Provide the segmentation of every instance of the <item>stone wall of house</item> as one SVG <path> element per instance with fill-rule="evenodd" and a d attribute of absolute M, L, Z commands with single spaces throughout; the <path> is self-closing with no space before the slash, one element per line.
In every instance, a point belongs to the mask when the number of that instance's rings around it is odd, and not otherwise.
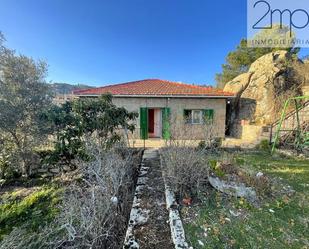
<path fill-rule="evenodd" d="M 141 107 L 154 108 L 162 108 L 169 107 L 171 110 L 171 131 L 177 138 L 186 139 L 198 139 L 203 140 L 205 136 L 205 132 L 211 132 L 214 137 L 225 137 L 226 104 L 226 99 L 220 98 L 215 99 L 205 98 L 145 98 L 141 97 L 137 98 L 129 97 L 114 97 L 113 102 L 116 106 L 125 108 L 129 111 L 133 111 L 139 113 Z M 186 125 L 184 121 L 184 109 L 188 110 L 193 109 L 214 109 L 214 121 L 212 126 L 208 127 L 205 125 Z M 138 117 L 136 121 L 136 130 L 131 138 L 135 139 L 140 138 L 140 121 Z"/>

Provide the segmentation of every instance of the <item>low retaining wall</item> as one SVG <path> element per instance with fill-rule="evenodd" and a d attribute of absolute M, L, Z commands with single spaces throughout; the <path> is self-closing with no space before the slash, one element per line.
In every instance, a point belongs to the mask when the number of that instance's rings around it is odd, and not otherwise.
<path fill-rule="evenodd" d="M 229 148 L 233 147 L 248 148 L 253 148 L 257 145 L 263 140 L 269 140 L 270 134 L 270 128 L 266 126 L 262 126 L 246 124 L 242 124 L 241 126 L 240 124 L 237 132 L 238 134 L 238 138 L 232 138 L 234 137 L 227 138 L 223 140 L 222 147 L 226 147 Z"/>
<path fill-rule="evenodd" d="M 167 184 L 162 164 L 162 158 L 160 154 L 160 162 L 162 171 L 162 175 L 164 180 L 165 188 L 166 203 L 166 207 L 169 212 L 169 221 L 171 232 L 172 239 L 175 246 L 175 249 L 189 249 L 189 246 L 187 242 L 186 243 L 185 233 L 180 215 L 178 208 L 178 204 L 176 200 L 174 192 L 173 192 Z"/>

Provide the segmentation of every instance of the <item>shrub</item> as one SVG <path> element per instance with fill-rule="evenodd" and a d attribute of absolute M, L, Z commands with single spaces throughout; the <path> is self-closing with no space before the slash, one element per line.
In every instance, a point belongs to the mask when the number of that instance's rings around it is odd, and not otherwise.
<path fill-rule="evenodd" d="M 16 167 L 15 147 L 13 143 L 12 143 L 5 137 L 0 135 L 0 179 L 2 179 L 7 180 L 16 178 L 20 176 L 20 171 L 18 167 Z"/>
<path fill-rule="evenodd" d="M 265 139 L 264 141 L 263 139 L 257 147 L 259 149 L 265 151 L 269 151 L 271 150 L 271 146 L 268 140 Z"/>
<path fill-rule="evenodd" d="M 129 112 L 125 109 L 116 107 L 112 102 L 112 95 L 103 95 L 97 99 L 79 99 L 73 102 L 67 102 L 60 107 L 56 106 L 52 108 L 42 116 L 42 120 L 49 120 L 51 133 L 54 133 L 56 138 L 54 152 L 50 158 L 50 163 L 63 161 L 70 165 L 72 165 L 73 160 L 78 159 L 86 161 L 90 160 L 89 156 L 86 152 L 85 141 L 86 137 L 96 134 L 102 149 L 105 150 L 111 148 L 113 145 L 121 140 L 121 136 L 119 134 L 119 129 L 120 127 L 133 132 L 135 128 L 131 121 L 135 120 L 138 114 Z"/>
<path fill-rule="evenodd" d="M 203 139 L 202 141 L 200 141 L 197 147 L 198 150 L 202 150 L 206 148 L 206 143 Z"/>
<path fill-rule="evenodd" d="M 132 153 L 124 153 L 123 151 L 121 156 L 113 150 L 102 152 L 101 148 L 91 142 L 87 142 L 87 150 L 95 160 L 84 164 L 79 171 L 82 175 L 80 184 L 72 183 L 65 195 L 60 214 L 56 222 L 56 227 L 63 228 L 62 233 L 57 235 L 53 240 L 47 243 L 56 247 L 63 244 L 69 244 L 75 248 L 120 248 L 122 241 L 119 237 L 124 235 L 122 230 L 125 225 L 130 209 L 129 203 L 135 190 L 131 187 L 133 182 L 132 177 L 134 174 L 134 167 L 132 167 Z"/>
<path fill-rule="evenodd" d="M 174 146 L 170 146 L 165 148 L 161 151 L 163 162 L 163 168 L 167 182 L 172 188 L 178 196 L 180 198 L 187 196 L 196 196 L 202 189 L 207 181 L 208 175 L 208 169 L 209 169 L 207 161 L 204 158 L 204 153 L 195 149 L 187 147 Z"/>

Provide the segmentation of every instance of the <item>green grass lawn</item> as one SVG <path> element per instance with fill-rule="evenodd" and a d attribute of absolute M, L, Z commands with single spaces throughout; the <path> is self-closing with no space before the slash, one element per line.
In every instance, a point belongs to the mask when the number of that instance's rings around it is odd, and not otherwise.
<path fill-rule="evenodd" d="M 309 161 L 279 156 L 272 157 L 268 154 L 263 152 L 248 152 L 234 155 L 239 163 L 244 167 L 248 167 L 255 170 L 256 172 L 260 171 L 268 175 L 281 179 L 284 185 L 289 185 L 295 190 L 295 194 L 285 194 L 276 198 L 265 199 L 259 207 L 255 207 L 243 199 L 232 197 L 228 197 L 210 188 L 204 197 L 202 203 L 190 208 L 184 208 L 182 211 L 187 239 L 194 248 L 278 248 L 282 249 L 289 248 L 309 248 Z"/>
<path fill-rule="evenodd" d="M 57 205 L 59 201 L 59 194 L 61 190 L 49 185 L 39 186 L 41 187 L 29 188 L 16 188 L 6 192 L 0 198 L 0 242 L 4 236 L 10 233 L 14 227 L 19 227 L 24 226 L 29 233 L 34 232 L 52 220 L 58 212 Z"/>

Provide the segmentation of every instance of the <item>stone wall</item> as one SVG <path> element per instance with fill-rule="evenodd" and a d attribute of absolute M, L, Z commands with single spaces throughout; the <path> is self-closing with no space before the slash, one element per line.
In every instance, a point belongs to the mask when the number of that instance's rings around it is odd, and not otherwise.
<path fill-rule="evenodd" d="M 31 174 L 35 175 L 39 175 L 44 178 L 47 177 L 53 177 L 59 175 L 59 174 L 69 172 L 73 170 L 68 166 L 64 165 L 65 166 L 55 165 L 43 165 L 37 168 L 33 168 L 31 171 Z"/>
<path fill-rule="evenodd" d="M 270 136 L 270 127 L 266 126 L 262 126 L 246 124 L 239 124 L 237 129 L 238 131 L 237 138 L 228 138 L 224 140 L 222 146 L 232 148 L 236 147 L 245 148 L 253 148 L 260 144 L 262 140 L 269 140 Z"/>
<path fill-rule="evenodd" d="M 262 140 L 266 139 L 267 141 L 269 138 L 269 133 L 270 131 L 268 127 L 266 126 L 248 125 L 242 125 L 242 134 L 241 138 L 244 140 L 252 141 L 256 141 L 258 143 Z"/>
<path fill-rule="evenodd" d="M 226 99 L 196 98 L 151 98 L 135 97 L 137 98 L 129 97 L 114 97 L 113 102 L 116 106 L 125 108 L 129 111 L 133 111 L 139 113 L 141 107 L 154 108 L 162 108 L 169 107 L 171 110 L 171 131 L 186 131 L 186 135 L 181 138 L 184 139 L 203 139 L 205 126 L 203 125 L 185 125 L 184 120 L 184 109 L 214 109 L 214 121 L 213 126 L 209 128 L 213 134 L 214 137 L 224 137 L 225 135 L 226 104 Z M 139 117 L 136 121 L 136 130 L 131 138 L 136 139 L 140 137 L 139 133 L 140 129 L 140 122 Z"/>

